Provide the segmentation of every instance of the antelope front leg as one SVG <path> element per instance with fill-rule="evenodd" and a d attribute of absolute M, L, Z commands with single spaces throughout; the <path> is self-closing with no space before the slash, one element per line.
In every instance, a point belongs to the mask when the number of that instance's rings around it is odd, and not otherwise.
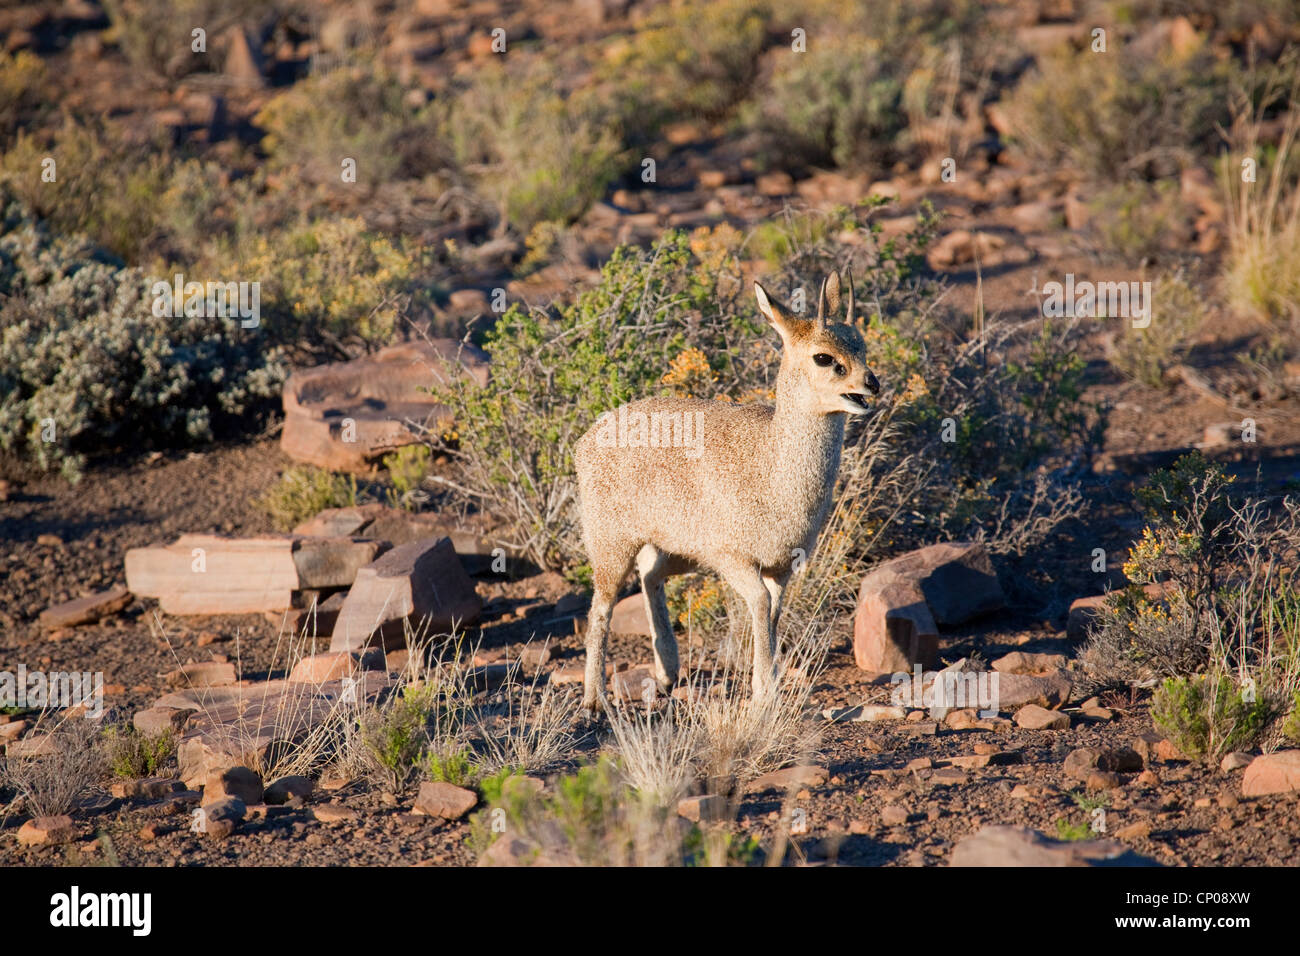
<path fill-rule="evenodd" d="M 769 595 L 770 642 L 769 647 L 770 656 L 775 666 L 777 656 L 778 636 L 778 627 L 782 606 L 784 591 L 789 578 L 789 573 L 778 576 L 763 575 L 763 583 Z"/>
<path fill-rule="evenodd" d="M 588 619 L 586 638 L 586 658 L 584 680 L 583 708 L 591 713 L 605 709 L 606 702 L 605 695 L 606 678 L 605 671 L 606 641 L 613 602 L 611 598 L 598 594 L 593 599 Z"/>
<path fill-rule="evenodd" d="M 757 567 L 734 567 L 722 573 L 729 585 L 738 592 L 745 601 L 750 612 L 753 637 L 753 693 L 755 697 L 765 696 L 776 689 L 774 666 L 774 634 L 771 597 L 764 580 Z"/>

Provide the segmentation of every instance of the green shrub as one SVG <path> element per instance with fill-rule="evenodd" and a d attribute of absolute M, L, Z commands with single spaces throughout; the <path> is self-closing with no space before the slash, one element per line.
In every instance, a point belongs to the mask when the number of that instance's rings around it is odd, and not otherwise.
<path fill-rule="evenodd" d="M 346 157 L 356 161 L 356 187 L 365 193 L 380 183 L 421 178 L 448 165 L 449 155 L 429 108 L 409 106 L 402 85 L 381 66 L 368 62 L 313 75 L 297 83 L 270 101 L 255 117 L 255 123 L 267 133 L 262 145 L 269 155 L 271 168 L 288 172 L 315 184 L 342 184 L 342 162 Z"/>
<path fill-rule="evenodd" d="M 47 79 L 47 72 L 43 59 L 29 52 L 21 50 L 14 55 L 0 50 L 0 144 L 7 146 L 10 138 L 18 128 L 31 122 L 41 109 L 43 99 L 42 92 Z"/>
<path fill-rule="evenodd" d="M 0 177 L 16 197 L 58 233 L 82 234 L 129 262 L 137 262 L 159 228 L 158 196 L 166 190 L 171 172 L 170 149 L 160 140 L 148 143 L 131 142 L 117 125 L 107 120 L 77 120 L 69 117 L 51 137 L 20 132 L 13 146 L 0 161 Z M 42 181 L 43 161 L 54 160 L 55 182 Z"/>
<path fill-rule="evenodd" d="M 1257 744 L 1274 715 L 1268 703 L 1253 696 L 1226 676 L 1217 677 L 1167 677 L 1154 694 L 1151 710 L 1154 723 L 1182 753 L 1192 758 L 1216 761 L 1229 752 L 1251 749 Z"/>
<path fill-rule="evenodd" d="M 221 40 L 222 33 L 234 24 L 254 29 L 284 5 L 276 0 L 106 0 L 104 5 L 113 28 L 113 35 L 127 58 L 135 67 L 166 79 L 177 79 L 187 74 L 202 71 L 220 72 L 225 54 Z M 206 52 L 194 52 L 192 30 L 203 28 L 206 34 Z"/>
<path fill-rule="evenodd" d="M 1086 671 L 1099 686 L 1117 686 L 1159 678 L 1203 680 L 1207 683 L 1169 685 L 1162 707 L 1168 719 L 1190 724 L 1196 713 L 1204 716 L 1209 731 L 1221 737 L 1220 722 L 1237 716 L 1220 685 L 1227 678 L 1258 702 L 1258 713 L 1279 717 L 1300 687 L 1300 571 L 1276 560 L 1300 546 L 1300 502 L 1289 499 L 1268 503 L 1254 498 L 1235 503 L 1228 495 L 1233 479 L 1197 452 L 1183 456 L 1171 468 L 1158 470 L 1136 494 L 1147 524 L 1122 568 L 1132 586 L 1110 594 L 1090 635 L 1083 659 Z M 1144 594 L 1140 585 L 1159 585 L 1156 594 Z"/>
<path fill-rule="evenodd" d="M 462 787 L 469 787 L 473 782 L 476 775 L 476 766 L 475 755 L 472 750 L 464 749 L 458 751 L 442 754 L 430 752 L 426 758 L 427 774 L 429 779 L 436 782 L 443 782 Z"/>
<path fill-rule="evenodd" d="M 856 37 L 832 39 L 814 55 L 791 55 L 788 65 L 776 73 L 763 96 L 756 98 L 753 123 L 769 138 L 772 162 L 788 167 L 829 165 L 879 171 L 900 155 L 896 139 L 906 126 L 902 104 L 905 75 L 900 75 L 900 63 L 894 51 L 883 50 L 876 44 Z"/>
<path fill-rule="evenodd" d="M 437 688 L 430 684 L 407 684 L 386 706 L 366 713 L 361 725 L 361 741 L 387 784 L 395 789 L 402 788 L 417 769 L 430 742 L 428 727 L 433 712 L 438 705 Z"/>
<path fill-rule="evenodd" d="M 1155 177 L 1175 174 L 1181 164 L 1210 152 L 1217 142 L 1216 124 L 1227 122 L 1227 95 L 1229 67 L 1217 61 L 1207 48 L 1181 56 L 1168 51 L 1156 58 L 1134 55 L 1113 46 L 1104 53 L 1062 51 L 1041 58 L 1035 72 L 1020 82 L 1009 101 L 1009 115 L 1020 140 L 1034 157 L 1051 166 L 1068 165 L 1086 175 L 1101 180 L 1113 180 L 1135 175 Z"/>
<path fill-rule="evenodd" d="M 1192 340 L 1204 322 L 1207 314 L 1204 295 L 1179 274 L 1161 276 L 1152 286 L 1150 325 L 1140 330 L 1125 322 L 1122 332 L 1117 338 L 1112 362 L 1126 377 L 1152 387 L 1163 387 L 1166 383 L 1166 373 L 1179 364 L 1191 346 Z"/>
<path fill-rule="evenodd" d="M 1300 744 L 1300 691 L 1297 691 L 1290 703 L 1290 712 L 1282 723 L 1281 730 L 1284 736 L 1293 743 Z"/>
<path fill-rule="evenodd" d="M 601 70 L 605 82 L 617 86 L 624 124 L 639 138 L 653 139 L 664 122 L 685 118 L 722 119 L 748 96 L 758 72 L 759 55 L 765 42 L 766 25 L 771 16 L 770 4 L 753 0 L 722 0 L 718 2 L 690 0 L 661 6 L 652 13 L 649 22 L 627 42 L 614 46 Z"/>
<path fill-rule="evenodd" d="M 1089 204 L 1095 215 L 1091 225 L 1098 235 L 1103 249 L 1123 261 L 1139 263 L 1168 257 L 1171 251 L 1189 246 L 1192 238 L 1191 224 L 1195 212 L 1181 199 L 1179 183 L 1171 180 L 1164 180 L 1154 183 L 1133 181 L 1117 184 L 1102 192 Z"/>
<path fill-rule="evenodd" d="M 153 315 L 152 280 L 139 271 L 106 265 L 83 239 L 54 240 L 15 203 L 5 202 L 0 230 L 0 362 L 0 445 L 48 469 L 59 464 L 72 477 L 85 455 L 126 447 L 139 448 L 144 435 L 148 444 L 207 442 L 246 426 L 268 410 L 285 377 L 278 353 L 269 347 L 259 329 L 243 329 L 237 320 Z"/>
<path fill-rule="evenodd" d="M 341 475 L 310 466 L 300 466 L 285 470 L 277 484 L 272 486 L 258 502 L 259 506 L 270 515 L 276 528 L 287 531 L 328 508 L 347 507 L 357 504 L 357 485 L 354 477 Z"/>
<path fill-rule="evenodd" d="M 443 122 L 457 161 L 469 172 L 479 189 L 497 205 L 502 218 L 526 235 L 536 223 L 547 221 L 568 222 L 579 217 L 592 202 L 601 197 L 621 166 L 621 146 L 614 117 L 590 95 L 561 95 L 556 74 L 540 65 L 514 74 L 499 64 L 477 70 L 473 82 L 456 96 Z"/>
<path fill-rule="evenodd" d="M 383 462 L 393 486 L 389 494 L 389 504 L 394 507 L 414 507 L 414 496 L 419 490 L 424 479 L 428 475 L 431 453 L 428 446 L 418 444 L 405 446 L 384 457 Z"/>
<path fill-rule="evenodd" d="M 368 231 L 361 219 L 320 220 L 279 234 L 253 239 L 241 260 L 239 273 L 261 281 L 263 326 L 274 341 L 288 345 L 331 346 L 336 353 L 347 343 L 371 348 L 387 344 L 406 316 L 431 302 L 435 291 L 426 278 L 426 255 L 418 243 Z"/>
<path fill-rule="evenodd" d="M 107 728 L 104 737 L 109 768 L 115 776 L 132 779 L 156 776 L 160 768 L 176 754 L 177 742 L 174 735 L 168 731 L 158 735 L 145 735 L 129 725 Z"/>

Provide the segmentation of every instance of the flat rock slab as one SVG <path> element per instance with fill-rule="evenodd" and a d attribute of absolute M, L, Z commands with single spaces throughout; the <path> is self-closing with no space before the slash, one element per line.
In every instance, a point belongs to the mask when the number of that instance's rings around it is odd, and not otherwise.
<path fill-rule="evenodd" d="M 291 610 L 295 590 L 349 586 L 360 568 L 372 562 L 389 547 L 386 542 L 367 539 L 321 538 L 293 535 L 271 535 L 241 539 L 202 534 L 186 534 L 171 545 L 129 549 L 125 557 L 128 588 L 137 595 L 158 598 L 163 612 L 180 615 L 259 613 Z"/>
<path fill-rule="evenodd" d="M 192 708 L 178 747 L 179 775 L 188 787 L 195 788 L 206 783 L 210 774 L 240 765 L 264 773 L 278 757 L 290 751 L 328 721 L 346 718 L 354 708 L 376 701 L 396 684 L 396 680 L 384 672 L 362 671 L 351 678 L 315 684 L 278 680 L 259 683 L 247 682 L 229 687 L 192 688 L 163 696 L 152 708 Z"/>
<path fill-rule="evenodd" d="M 38 622 L 42 628 L 53 629 L 90 624 L 117 613 L 124 609 L 131 603 L 133 596 L 129 590 L 121 587 L 89 595 L 50 607 L 40 614 Z"/>
<path fill-rule="evenodd" d="M 1119 842 L 1111 840 L 1063 841 L 1054 840 L 1031 828 L 1005 825 L 984 826 L 975 834 L 958 842 L 952 852 L 949 865 L 955 867 L 1111 867 L 1156 866 L 1160 864 L 1134 852 Z"/>
<path fill-rule="evenodd" d="M 826 782 L 830 775 L 826 768 L 812 765 L 800 765 L 774 771 L 764 774 L 750 782 L 746 789 L 752 792 L 819 786 Z"/>
<path fill-rule="evenodd" d="M 445 537 L 419 540 L 390 550 L 374 562 L 359 571 L 340 612 L 331 639 L 330 651 L 360 650 L 375 641 L 385 647 L 404 646 L 408 629 L 414 634 L 445 633 L 456 627 L 472 624 L 478 620 L 483 605 L 473 583 L 460 563 L 451 540 Z"/>
<path fill-rule="evenodd" d="M 1028 704 L 1018 710 L 1015 715 L 1014 720 L 1017 725 L 1027 730 L 1068 730 L 1070 726 L 1070 719 L 1068 715 L 1059 711 L 1049 710 L 1035 704 Z"/>
<path fill-rule="evenodd" d="M 163 677 L 168 685 L 175 688 L 233 686 L 238 682 L 234 664 L 227 662 L 198 662 L 183 665 L 179 668 L 168 673 Z"/>
<path fill-rule="evenodd" d="M 396 449 L 420 441 L 405 423 L 431 424 L 451 416 L 451 410 L 437 402 L 425 389 L 464 377 L 486 385 L 489 366 L 486 353 L 450 338 L 390 346 L 363 358 L 295 372 L 285 384 L 282 395 L 285 421 L 281 436 L 282 451 L 295 460 L 334 470 L 364 473 L 373 470 L 378 459 Z"/>

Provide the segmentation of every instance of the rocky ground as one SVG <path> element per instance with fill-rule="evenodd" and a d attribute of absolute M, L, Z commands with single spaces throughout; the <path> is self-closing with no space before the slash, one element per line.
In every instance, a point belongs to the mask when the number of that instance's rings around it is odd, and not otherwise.
<path fill-rule="evenodd" d="M 1059 826 L 1091 825 L 1096 805 L 1103 809 L 1106 832 L 1146 857 L 1171 865 L 1280 865 L 1292 859 L 1299 841 L 1296 794 L 1244 798 L 1241 768 L 1226 770 L 1183 759 L 1154 733 L 1145 699 L 1107 698 L 1082 710 L 1077 697 L 1064 707 L 1069 729 L 1028 730 L 1004 718 L 989 729 L 966 727 L 960 717 L 933 725 L 925 711 L 909 709 L 904 720 L 826 721 L 816 764 L 826 770 L 794 788 L 794 805 L 806 812 L 806 833 L 795 834 L 792 859 L 859 865 L 938 865 L 946 863 L 956 842 L 987 824 L 1023 824 L 1053 835 Z M 178 619 L 160 614 L 144 599 L 103 623 L 45 633 L 34 622 L 39 611 L 85 586 L 121 585 L 124 549 L 169 538 L 185 529 L 245 534 L 269 531 L 265 516 L 248 504 L 284 463 L 273 440 L 98 471 L 76 490 L 58 481 L 26 484 L 4 504 L 4 659 L 46 668 L 103 671 L 107 705 L 130 715 L 168 689 L 162 675 L 189 661 L 233 661 L 249 679 L 283 676 L 291 638 L 259 615 Z M 77 840 L 56 848 L 20 846 L 14 837 L 24 819 L 6 819 L 0 854 L 7 863 L 24 865 L 101 860 L 108 854 L 127 865 L 472 864 L 467 822 L 444 822 L 412 812 L 413 793 L 398 797 L 359 781 L 321 780 L 304 804 L 269 807 L 221 843 L 190 831 L 189 804 L 169 797 L 102 797 L 76 818 Z M 582 663 L 582 644 L 572 619 L 546 624 L 569 588 L 561 578 L 547 574 L 511 580 L 480 576 L 476 585 L 486 604 L 479 632 L 483 659 L 517 657 L 531 639 L 551 637 L 554 657 L 539 668 L 542 680 Z M 1077 648 L 1063 632 L 1063 621 L 1015 607 L 943 635 L 940 654 L 945 663 L 976 655 L 992 661 L 1014 651 L 1071 656 Z M 890 700 L 886 680 L 858 669 L 852 659 L 852 620 L 827 621 L 835 638 L 830 665 L 813 689 L 812 704 L 823 713 Z M 780 831 L 787 790 L 781 786 L 741 795 L 735 808 L 735 828 L 762 839 Z M 1089 761 L 1077 771 L 1066 758 L 1087 747 L 1102 752 L 1135 751 L 1137 759 L 1114 779 L 1089 779 Z M 645 637 L 621 636 L 613 641 L 612 660 L 634 665 L 649 658 Z M 598 749 L 598 731 L 580 743 L 575 759 Z M 1122 541 L 1123 527 L 1112 524 L 1109 534 Z M 1077 795 L 1098 798 L 1081 808 Z"/>
<path fill-rule="evenodd" d="M 947 865 L 958 842 L 990 824 L 1024 824 L 1049 834 L 1104 819 L 1104 833 L 1161 865 L 1290 865 L 1300 847 L 1300 791 L 1251 798 L 1243 794 L 1243 771 L 1189 761 L 1159 740 L 1143 696 L 1086 701 L 1080 692 L 1061 707 L 1069 727 L 1034 731 L 1005 718 L 982 729 L 950 715 L 935 725 L 923 710 L 880 721 L 819 720 L 824 726 L 814 774 L 788 789 L 807 826 L 792 836 L 791 862 L 918 866 Z M 10 481 L 0 497 L 0 666 L 103 672 L 107 704 L 130 716 L 169 690 L 164 675 L 189 662 L 232 662 L 246 680 L 283 677 L 292 637 L 263 615 L 172 617 L 144 598 L 98 624 L 47 630 L 36 619 L 45 608 L 90 591 L 125 585 L 124 553 L 195 531 L 247 536 L 273 530 L 256 501 L 289 464 L 273 433 L 239 443 L 100 462 L 74 487 L 55 476 Z M 969 313 L 978 295 L 973 250 L 980 249 L 978 292 L 990 316 L 1020 319 L 1036 313 L 1034 290 L 1050 277 L 1092 269 L 1097 261 L 1081 233 L 1087 215 L 1076 182 L 1007 161 L 976 160 L 951 184 L 928 167 L 872 181 L 836 173 L 753 175 L 708 128 L 685 125 L 654 188 L 619 188 L 587 213 L 574 231 L 576 254 L 523 280 L 489 264 L 465 275 L 450 308 L 467 316 L 481 311 L 489 289 L 503 283 L 513 296 L 539 301 L 586 281 L 616 242 L 651 238 L 663 228 L 729 221 L 741 227 L 777 215 L 789 204 L 894 194 L 894 227 L 928 200 L 947 215 L 930 267 L 951 281 L 950 302 Z M 1053 583 L 1044 590 L 1007 579 L 1008 608 L 942 634 L 939 658 L 996 660 L 1013 651 L 1074 656 L 1079 646 L 1065 631 L 1068 603 L 1115 582 L 1088 570 L 1092 548 L 1105 548 L 1115 568 L 1140 527 L 1131 505 L 1131 485 L 1187 448 L 1201 446 L 1245 480 L 1275 491 L 1300 482 L 1300 391 L 1250 379 L 1235 359 L 1259 329 L 1226 320 L 1209 324 L 1185 362 L 1200 374 L 1159 390 L 1122 379 L 1105 359 L 1115 331 L 1095 322 L 1082 353 L 1089 363 L 1089 399 L 1109 405 L 1106 433 L 1085 490 L 1091 510 L 1039 556 Z M 56 846 L 20 844 L 21 816 L 0 817 L 0 864 L 24 866 L 113 861 L 126 865 L 469 865 L 469 823 L 414 813 L 414 793 L 395 795 L 357 781 L 325 779 L 307 797 L 260 809 L 224 841 L 191 832 L 188 798 L 102 795 L 75 815 L 73 838 Z M 99 23 L 96 5 L 68 3 L 42 15 L 6 10 L 31 40 L 38 45 L 43 31 L 60 30 L 72 39 L 50 56 L 70 97 L 196 138 L 240 128 L 264 102 L 265 93 L 190 89 L 184 95 L 142 94 L 121 82 L 122 62 L 98 57 L 90 25 Z M 526 671 L 541 682 L 582 663 L 582 640 L 573 619 L 555 608 L 573 590 L 559 575 L 482 575 L 474 580 L 485 610 L 471 637 L 485 657 L 518 657 L 527 643 L 550 637 L 552 659 Z M 811 695 L 818 713 L 888 701 L 889 687 L 853 664 L 851 617 L 824 621 L 833 638 L 830 662 Z M 785 828 L 786 785 L 742 793 L 728 827 L 763 840 Z M 528 3 L 514 14 L 543 36 L 559 38 L 608 28 Z M 455 52 L 473 25 L 451 28 L 435 16 L 440 69 L 471 69 L 476 52 Z M 646 638 L 624 635 L 613 641 L 611 659 L 634 667 L 650 657 Z M 1247 417 L 1258 421 L 1258 442 L 1242 445 L 1213 427 Z M 580 740 L 574 760 L 598 750 L 600 729 Z M 415 70 L 425 69 L 417 33 L 405 36 Z M 1192 240 L 1208 255 L 1217 241 L 1210 223 Z M 1201 200 L 1203 183 L 1189 179 L 1182 187 L 1189 202 Z M 474 5 L 486 23 L 505 9 L 491 2 Z M 324 651 L 325 640 L 296 651 Z"/>

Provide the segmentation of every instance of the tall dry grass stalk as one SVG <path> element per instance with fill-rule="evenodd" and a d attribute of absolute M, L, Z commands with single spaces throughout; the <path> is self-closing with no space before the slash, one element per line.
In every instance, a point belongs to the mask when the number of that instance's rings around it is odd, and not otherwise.
<path fill-rule="evenodd" d="M 1230 159 L 1221 164 L 1222 187 L 1226 200 L 1228 247 L 1223 276 L 1225 298 L 1235 310 L 1260 320 L 1289 322 L 1294 329 L 1300 329 L 1300 190 L 1297 180 L 1295 147 L 1300 128 L 1300 70 L 1296 70 L 1288 90 L 1271 85 L 1254 105 L 1247 91 L 1235 90 L 1232 128 L 1224 135 L 1230 146 Z M 1270 124 L 1265 121 L 1265 112 L 1281 103 L 1285 106 L 1277 148 L 1268 160 L 1262 135 Z M 1255 163 L 1255 181 L 1249 181 L 1242 163 Z"/>

